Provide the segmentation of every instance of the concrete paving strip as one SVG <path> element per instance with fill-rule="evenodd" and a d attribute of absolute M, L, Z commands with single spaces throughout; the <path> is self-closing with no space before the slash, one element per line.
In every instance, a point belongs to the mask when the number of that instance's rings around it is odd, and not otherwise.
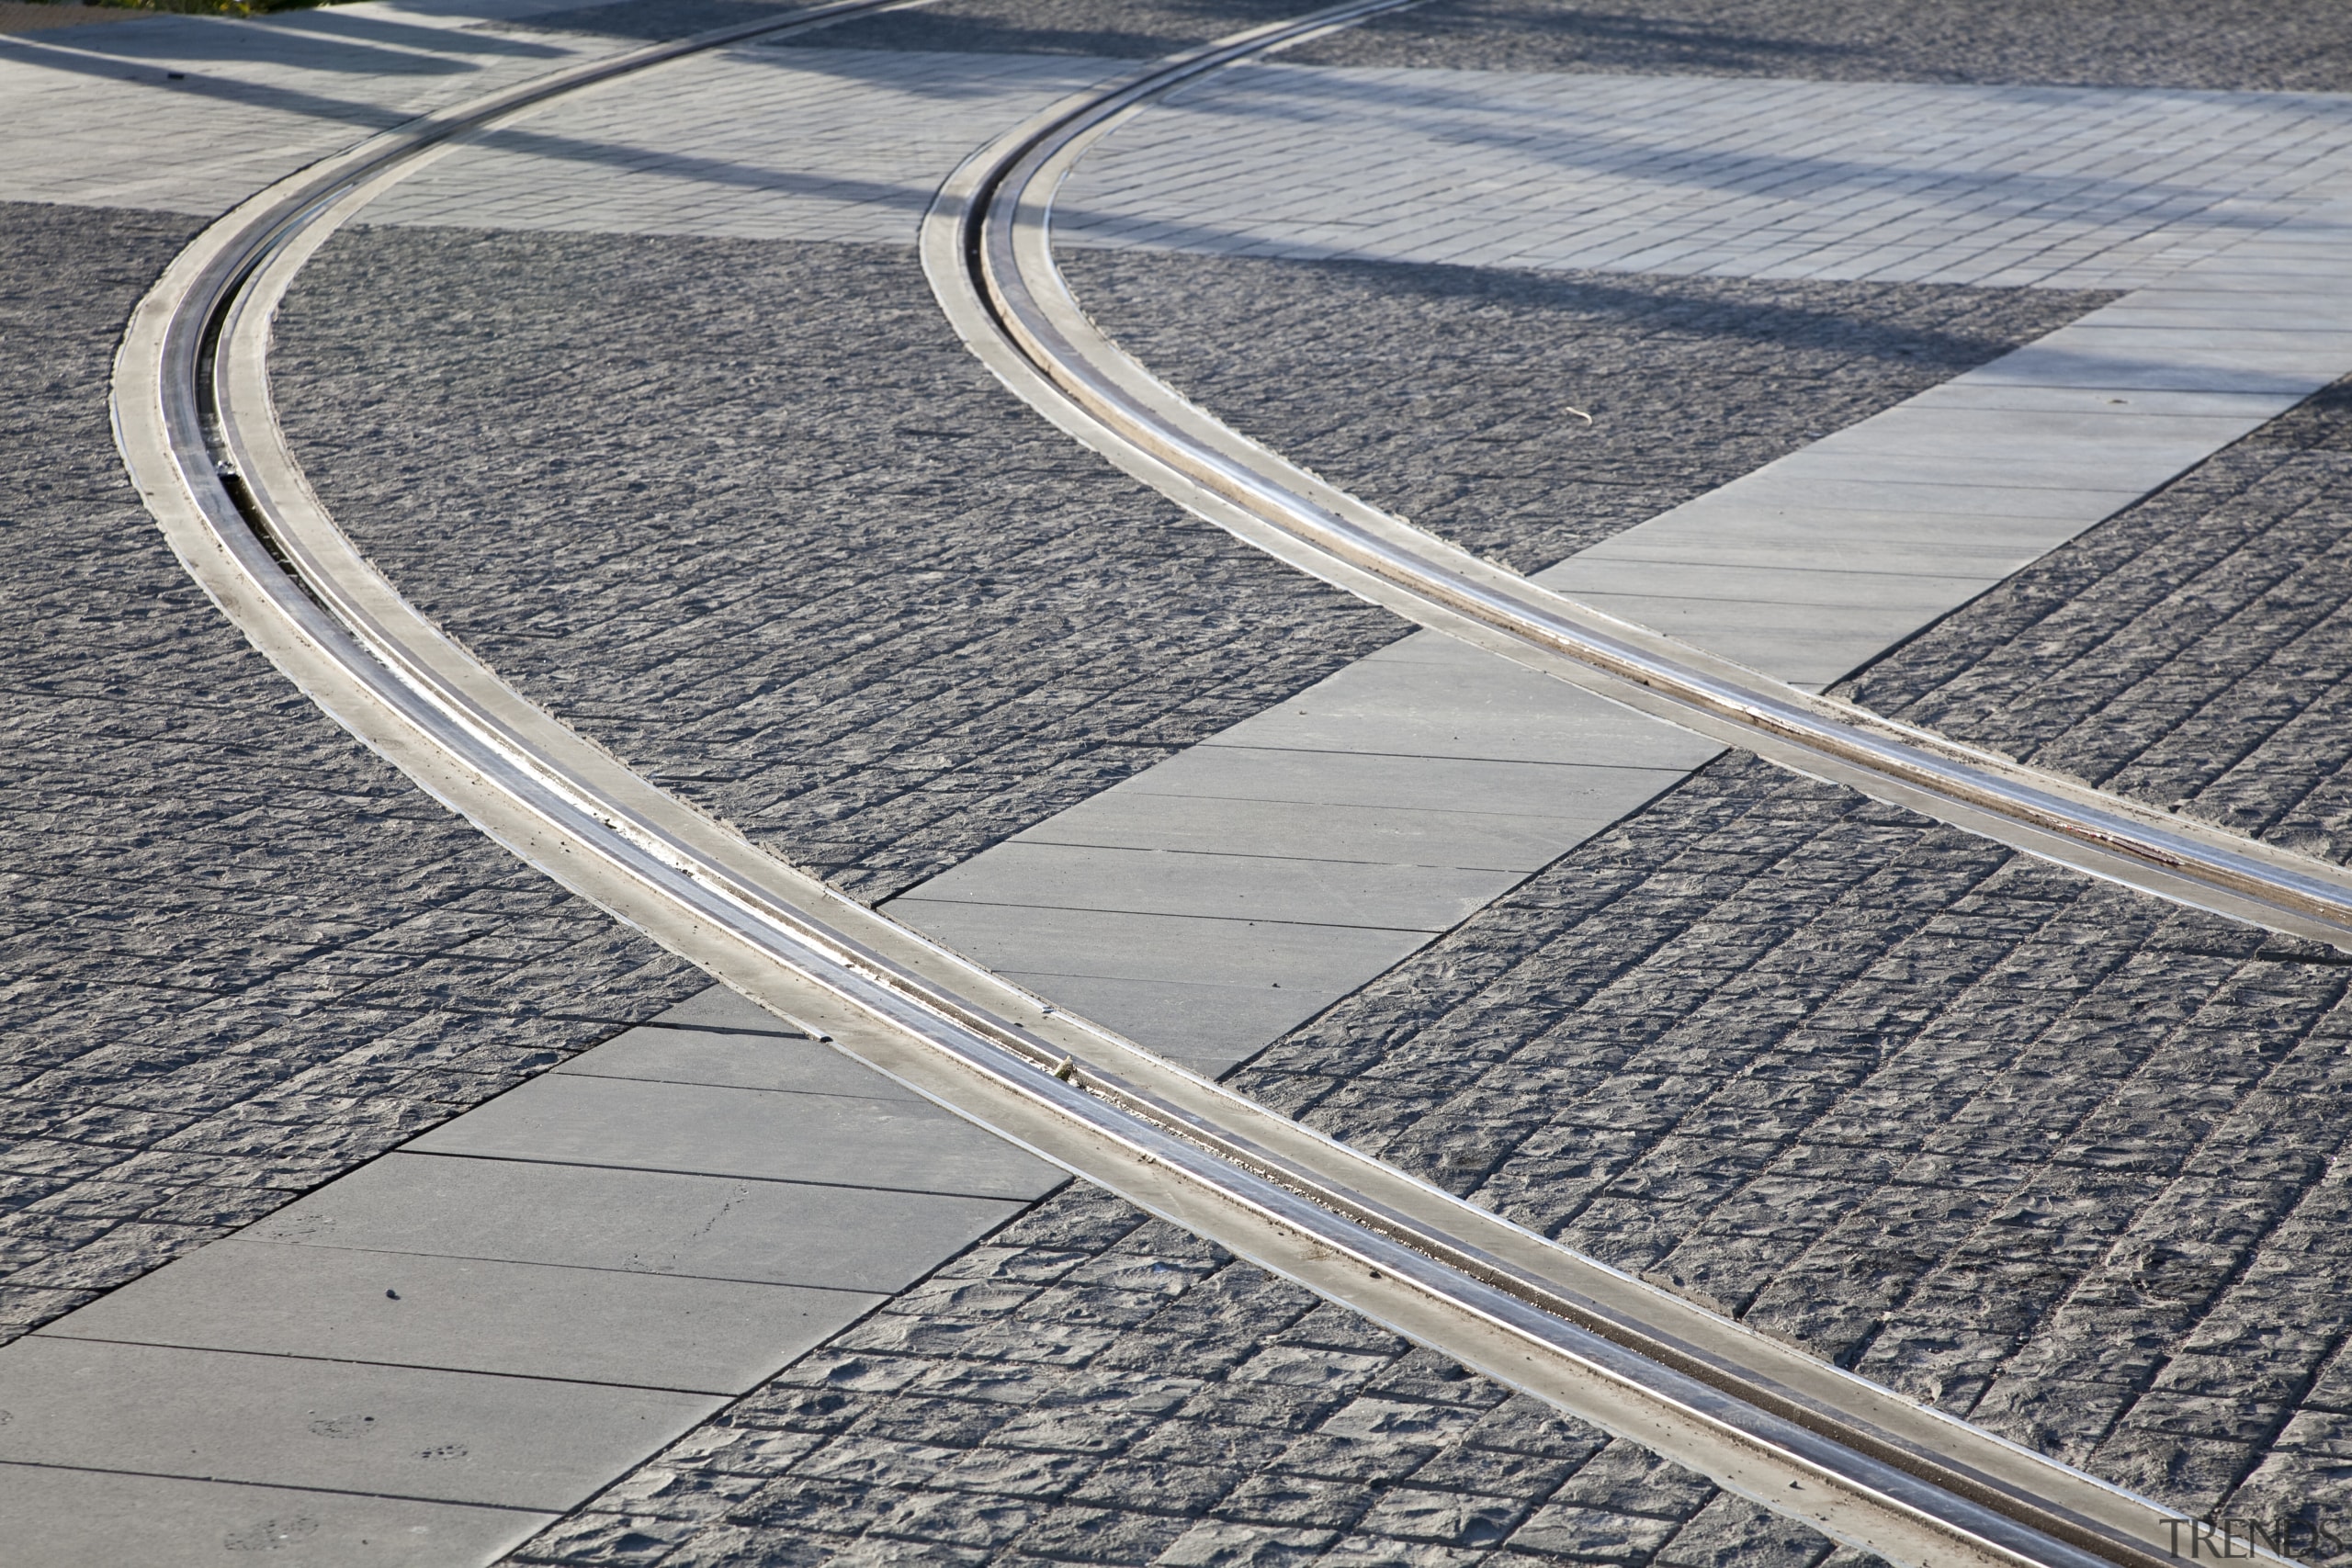
<path fill-rule="evenodd" d="M 2352 335 L 2334 325 L 2352 290 L 2352 207 L 2312 201 L 2291 219 L 2177 266 L 2146 304 L 2135 295 L 1535 574 L 1547 587 L 1818 692 L 2351 369 Z M 1571 764 L 1605 794 L 1582 794 L 1555 821 L 1617 819 L 1655 795 L 1654 770 L 1681 777 L 1714 751 L 1674 732 L 1427 632 L 1343 670 L 1306 693 L 1113 790 L 1104 800 L 1187 793 L 1153 774 L 1197 773 L 1224 749 Z M 1300 874 L 1270 854 L 1265 821 L 1236 811 L 1232 834 L 1220 842 L 1211 813 L 1172 810 L 1156 838 L 1149 810 L 1129 806 L 1118 815 L 1120 861 L 1040 854 L 1032 845 L 1085 843 L 1094 824 L 1082 806 L 910 892 L 889 907 L 947 941 L 975 935 L 949 903 L 1024 909 L 1135 907 L 1136 888 L 1221 870 L 1223 910 L 1162 897 L 1155 912 L 1203 924 L 1243 907 L 1287 908 Z M 1318 864 L 1348 863 L 1363 921 L 1408 930 L 1438 910 L 1430 870 L 1446 831 L 1425 818 L 1409 862 L 1394 829 L 1375 818 L 1330 818 L 1312 836 Z M 1218 983 L 1218 972 L 1173 973 L 1156 953 L 1148 987 L 1119 992 L 1103 982 L 1148 976 L 1090 972 L 1087 994 L 1100 1021 L 1214 1070 L 1266 1043 L 1204 1031 L 1197 1004 L 1170 982 Z M 1034 949 L 998 931 L 988 961 L 1079 1007 L 1078 993 L 1055 989 L 1057 922 L 1030 921 Z M 1173 153 L 1161 187 L 1148 165 L 1115 154 L 1131 128 L 1093 156 L 1146 184 L 1119 195 L 1161 211 L 1205 188 Z M 1467 782 L 1444 806 L 1467 817 L 1452 863 L 1474 859 L 1477 828 L 1527 803 L 1509 791 L 1487 797 Z M 1294 962 L 1309 963 L 1310 934 L 1345 930 L 1350 910 L 1321 908 L 1295 933 Z M 2307 192 L 2344 189 L 2351 167 L 2342 158 L 2308 175 Z M 1111 177 L 1082 164 L 1072 190 L 1102 190 Z M 1246 196 L 1296 220 L 1298 209 L 1254 186 Z M 2256 303 L 2266 323 L 2309 315 L 2301 333 L 2245 320 Z M 1372 795 L 1351 805 L 1408 810 L 1405 801 Z M 1148 117 L 1134 123 L 1148 144 L 1167 129 Z"/>
<path fill-rule="evenodd" d="M 489 1561 L 673 1438 L 994 1228 L 1061 1179 L 1051 1168 L 913 1097 L 727 992 L 695 998 L 322 1189 L 243 1234 L 199 1249 L 0 1351 L 0 1487 L 17 1539 L 42 1542 L 42 1562 L 118 1562 L 166 1516 L 198 1533 L 152 1557 L 155 1562 L 238 1561 L 258 1542 L 294 1562 L 472 1563 Z"/>
<path fill-rule="evenodd" d="M 48 1465 L 0 1461 L 0 1518 L 7 1519 L 10 1551 L 44 1568 L 213 1568 L 223 1562 L 263 1561 L 277 1568 L 340 1568 L 343 1564 L 397 1565 L 423 1562 L 489 1562 L 519 1545 L 557 1517 L 548 1512 L 452 1505 L 408 1498 L 356 1495 Z"/>

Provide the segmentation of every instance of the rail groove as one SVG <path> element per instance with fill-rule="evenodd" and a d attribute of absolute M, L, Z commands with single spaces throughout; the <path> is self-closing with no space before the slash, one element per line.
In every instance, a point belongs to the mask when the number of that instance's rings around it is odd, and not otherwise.
<path fill-rule="evenodd" d="M 1159 379 L 1087 318 L 1052 259 L 1051 216 L 1056 191 L 1086 151 L 1151 100 L 1206 73 L 1414 0 L 1371 0 L 1317 14 L 1328 19 L 1261 29 L 1144 68 L 1116 86 L 1067 98 L 975 153 L 948 181 L 926 220 L 923 258 L 937 298 L 970 347 L 1014 391 L 1065 431 L 1182 505 L 1297 568 L 1404 615 L 1681 728 L 2104 879 L 2283 933 L 2352 951 L 2352 871 L 2110 794 L 1785 682 L 1560 595 L 1372 506 L 1238 433 Z"/>
<path fill-rule="evenodd" d="M 272 312 L 306 259 L 368 200 L 454 143 L 565 93 L 745 38 L 830 23 L 911 0 L 848 0 L 574 67 L 390 131 L 268 188 L 210 227 L 176 258 L 135 312 L 115 366 L 117 437 L 133 480 L 185 567 L 242 632 L 339 723 L 510 851 L 718 977 L 934 1101 L 1190 1230 L 1500 1381 L 1701 1470 L 1728 1488 L 1903 1564 L 2155 1568 L 2185 1517 L 1926 1408 L 1572 1252 L 1259 1106 L 1035 997 L 768 856 L 732 830 L 670 796 L 522 696 L 409 605 L 334 524 L 286 446 L 269 395 L 266 359 Z M 1362 1 L 1182 56 L 1180 69 L 1202 69 L 1405 1 Z"/>

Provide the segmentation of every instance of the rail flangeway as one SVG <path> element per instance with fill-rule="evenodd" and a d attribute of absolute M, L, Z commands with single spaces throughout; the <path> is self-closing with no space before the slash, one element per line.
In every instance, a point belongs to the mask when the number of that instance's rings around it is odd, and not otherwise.
<path fill-rule="evenodd" d="M 265 191 L 206 231 L 171 266 L 135 314 L 115 370 L 117 434 L 135 483 L 188 570 L 245 635 L 337 720 L 526 861 L 821 1038 L 1049 1160 L 1481 1371 L 1702 1471 L 1724 1486 L 1902 1563 L 2148 1567 L 2164 1560 L 2184 1517 L 1895 1395 L 1554 1244 L 1340 1145 L 1063 1011 L 786 866 L 654 786 L 528 702 L 413 610 L 335 526 L 284 443 L 270 400 L 266 362 L 269 316 L 306 259 L 374 196 L 454 142 L 567 92 L 752 36 L 820 25 L 907 0 L 849 0 L 568 70 L 386 134 Z M 927 236 L 934 268 L 992 288 L 1013 244 L 1043 255 L 1043 215 L 1023 192 L 1048 189 L 1082 135 L 1183 77 L 1404 2 L 1361 0 L 1216 44 L 1091 96 L 976 161 L 946 192 Z M 1222 498 L 1195 503 L 1320 575 L 1367 574 Z M 1503 633 L 1462 609 L 1426 607 L 1423 618 L 1489 643 Z M 1059 392 L 1049 412 L 1068 425 L 1097 419 Z M 989 226 L 989 194 L 1010 200 L 1012 228 Z M 981 306 L 1001 324 L 1020 302 L 1001 291 Z M 1382 577 L 1386 604 L 1407 589 Z"/>
<path fill-rule="evenodd" d="M 1205 73 L 1410 1 L 1369 0 L 1213 43 L 1052 107 L 975 153 L 950 177 L 924 222 L 923 256 L 935 295 L 968 345 L 1012 389 L 1067 432 L 1172 500 L 1294 566 L 1408 617 L 1679 727 L 2103 879 L 2293 936 L 2352 950 L 2352 872 L 2111 794 L 1798 687 L 1561 595 L 1358 499 L 1244 436 L 1187 400 L 1118 346 L 1082 310 L 1053 260 L 1051 220 L 1056 192 L 1088 150 L 1152 100 Z"/>

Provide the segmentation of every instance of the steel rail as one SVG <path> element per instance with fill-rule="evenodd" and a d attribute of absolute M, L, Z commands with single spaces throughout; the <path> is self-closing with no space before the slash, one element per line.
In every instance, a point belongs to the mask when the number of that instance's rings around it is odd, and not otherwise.
<path fill-rule="evenodd" d="M 942 1106 L 1222 1246 L 1509 1384 L 1701 1470 L 1728 1488 L 1901 1563 L 2154 1568 L 2186 1517 L 1923 1407 L 1567 1250 L 1339 1144 L 1055 1008 L 783 863 L 660 789 L 517 694 L 402 599 L 332 521 L 286 445 L 270 396 L 266 360 L 272 312 L 305 260 L 370 198 L 452 143 L 565 92 L 740 39 L 884 7 L 845 3 L 566 70 L 393 131 L 272 186 L 213 225 L 175 259 L 133 315 L 115 367 L 117 438 L 135 483 L 185 567 L 244 635 L 344 727 L 515 854 L 719 978 Z"/>
<path fill-rule="evenodd" d="M 2352 950 L 2352 871 L 2062 777 L 1783 682 L 1565 597 L 1369 504 L 1235 431 L 1175 391 L 1118 346 L 1080 308 L 1052 257 L 1051 218 L 1056 191 L 1086 152 L 1149 101 L 1207 73 L 1411 0 L 1367 0 L 1320 23 L 1261 29 L 1144 68 L 1114 88 L 1069 97 L 976 152 L 949 180 L 925 222 L 924 258 L 936 297 L 968 344 L 1021 398 L 1133 476 L 1290 564 L 1399 614 L 1679 727 L 2093 875 L 2287 934 Z"/>

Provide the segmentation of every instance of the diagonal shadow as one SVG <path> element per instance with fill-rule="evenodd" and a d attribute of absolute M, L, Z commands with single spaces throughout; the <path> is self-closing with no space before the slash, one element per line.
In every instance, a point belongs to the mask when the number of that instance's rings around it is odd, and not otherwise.
<path fill-rule="evenodd" d="M 142 82 L 154 90 L 243 107 L 269 108 L 304 118 L 358 127 L 373 132 L 414 117 L 413 110 L 340 98 L 280 85 L 192 73 L 183 80 Z M 119 83 L 126 80 L 126 70 L 156 71 L 173 61 L 150 63 L 76 51 L 44 49 L 37 55 L 17 55 L 21 62 L 59 73 Z M 23 39 L 0 39 L 0 58 L 7 58 L 6 45 L 25 43 Z M 453 62 L 450 72 L 472 72 L 481 68 Z M 418 75 L 451 73 L 418 72 Z"/>
<path fill-rule="evenodd" d="M 1274 67 L 1283 78 L 1276 91 L 1250 82 L 1247 69 L 1193 85 L 1168 99 L 1195 114 L 1250 129 L 1269 124 L 1329 127 L 1335 119 L 1361 119 L 1369 106 L 1390 116 L 1406 108 L 1414 130 L 1442 145 L 1498 152 L 1513 161 L 1534 162 L 1604 179 L 1761 199 L 1785 199 L 1793 190 L 1815 201 L 1896 181 L 1914 186 L 1918 209 L 1960 210 L 1980 219 L 2013 210 L 2084 214 L 2078 221 L 2107 223 L 2134 211 L 2175 221 L 2189 209 L 2208 227 L 2228 230 L 2267 230 L 2277 214 L 2215 207 L 2245 193 L 2234 185 L 2204 186 L 2171 180 L 1919 163 L 1898 155 L 1869 161 L 1826 153 L 1783 153 L 1752 146 L 1720 152 L 1666 141 L 1634 142 L 1639 160 L 1629 158 L 1626 125 L 1530 138 L 1525 117 L 1505 121 L 1473 85 L 1416 81 L 1408 101 L 1399 105 L 1396 89 L 1313 67 Z M 2046 107 L 2054 93 L 2073 96 L 2098 90 L 2021 85 L 1927 89 L 1968 92 L 1981 115 L 1997 122 L 2006 107 Z M 2347 143 L 2352 141 L 2352 103 L 2312 96 L 2293 101 L 2293 113 L 2336 120 Z M 1656 135 L 1654 120 L 1630 127 L 1634 136 Z M 2211 95 L 2199 94 L 2197 107 L 2209 109 Z M 1956 193 L 1975 198 L 1956 205 Z M 1139 221 L 1125 214 L 1110 221 Z"/>
<path fill-rule="evenodd" d="M 1317 271 L 1363 287 L 1365 292 L 1442 303 L 1491 304 L 1653 322 L 1668 331 L 1684 324 L 1694 333 L 1771 344 L 1835 342 L 1840 350 L 1873 359 L 1916 363 L 1982 363 L 2016 346 L 1999 333 L 1980 337 L 1947 327 L 1906 327 L 1892 332 L 1840 310 L 1815 307 L 1771 291 L 1797 294 L 1822 286 L 1806 280 L 1766 280 L 1636 273 L 1561 272 L 1435 263 L 1398 263 L 1346 258 L 1245 257 L 1227 254 L 1212 258 L 1241 266 L 1276 266 Z M 1965 285 L 1879 285 L 1900 289 L 1967 288 Z M 1760 298 L 1727 297 L 1746 288 L 1764 292 Z M 2098 291 L 2083 291 L 2087 299 L 2104 299 Z"/>
<path fill-rule="evenodd" d="M 192 17 L 172 17 L 169 25 L 144 25 L 105 29 L 103 45 L 88 31 L 78 35 L 92 41 L 69 43 L 50 34 L 0 37 L 0 45 L 12 46 L 28 64 L 55 64 L 60 56 L 152 69 L 202 63 L 273 66 L 342 74 L 388 76 L 451 75 L 477 71 L 481 67 L 463 60 L 432 57 L 304 29 L 260 27 L 236 19 Z M 266 37 L 272 47 L 255 48 L 257 33 Z"/>
<path fill-rule="evenodd" d="M 266 31 L 336 41 L 347 39 L 398 45 L 448 54 L 474 54 L 552 60 L 565 58 L 571 53 L 559 46 L 470 27 L 434 28 L 339 9 L 330 12 L 280 12 L 242 19 L 244 26 Z"/>
<path fill-rule="evenodd" d="M 1792 70 L 1870 59 L 1875 51 L 1858 43 L 1803 39 L 1734 29 L 1724 25 L 1636 13 L 1547 6 L 1532 17 L 1526 6 L 1485 0 L 1459 0 L 1443 9 L 1370 18 L 1359 28 L 1366 36 L 1394 31 L 1496 36 L 1539 34 L 1547 50 L 1578 71 L 1607 72 L 1615 67 L 1640 73 L 1751 74 L 1774 65 Z"/>

